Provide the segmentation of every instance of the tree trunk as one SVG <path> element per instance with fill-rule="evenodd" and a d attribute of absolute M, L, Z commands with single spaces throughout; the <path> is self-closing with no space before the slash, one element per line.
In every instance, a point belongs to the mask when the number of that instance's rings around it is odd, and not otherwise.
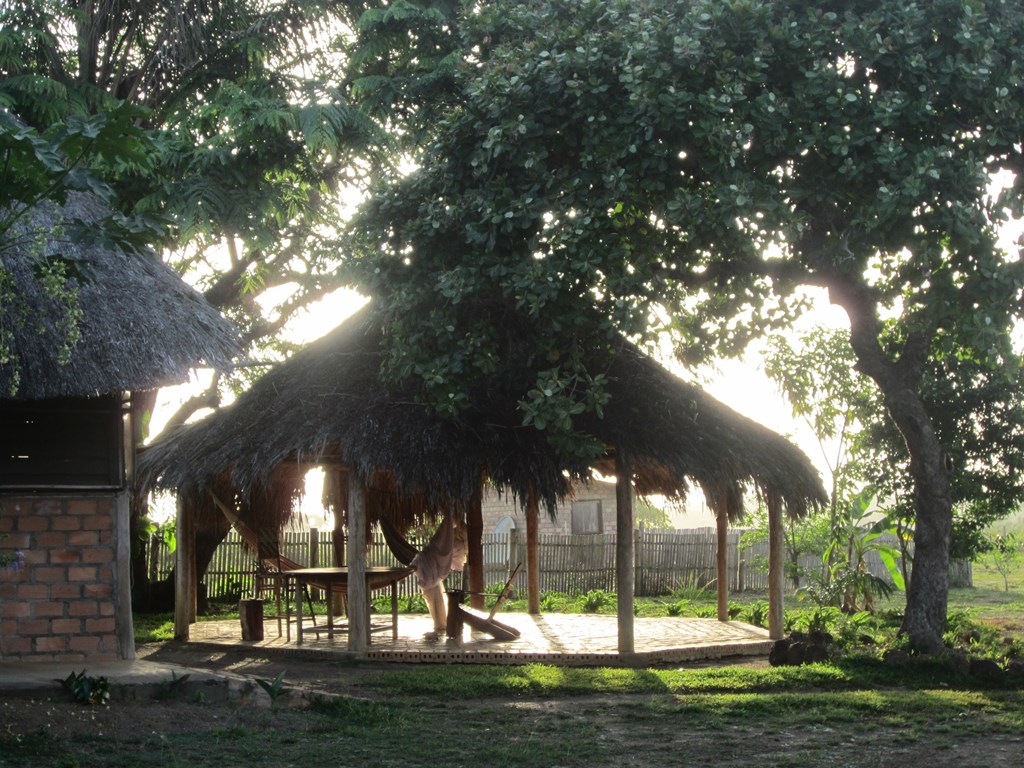
<path fill-rule="evenodd" d="M 949 557 L 952 535 L 952 500 L 947 459 L 916 392 L 914 398 L 885 396 L 889 411 L 907 442 L 908 451 L 911 457 L 910 469 L 914 483 L 916 518 L 915 523 L 913 568 L 907 590 L 907 606 L 901 631 L 909 638 L 912 647 L 921 652 L 935 653 L 943 649 L 943 635 L 946 630 L 949 581 Z"/>
<path fill-rule="evenodd" d="M 912 577 L 908 585 L 906 610 L 901 630 L 916 651 L 935 654 L 942 649 L 947 620 L 949 555 L 952 535 L 952 500 L 948 461 L 919 391 L 932 337 L 924 332 L 911 333 L 904 342 L 898 359 L 892 360 L 880 347 L 881 326 L 877 318 L 877 307 L 869 287 L 854 280 L 835 282 L 829 286 L 830 300 L 846 310 L 851 322 L 851 346 L 857 358 L 857 369 L 872 379 L 882 392 L 887 410 L 904 439 L 909 457 L 915 497 L 915 549 Z"/>

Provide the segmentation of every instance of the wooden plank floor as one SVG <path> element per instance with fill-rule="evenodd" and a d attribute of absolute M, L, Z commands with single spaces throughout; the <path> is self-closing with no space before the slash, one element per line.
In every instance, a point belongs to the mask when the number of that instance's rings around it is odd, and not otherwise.
<path fill-rule="evenodd" d="M 453 663 L 523 664 L 535 662 L 576 666 L 611 665 L 643 665 L 722 658 L 733 656 L 767 656 L 772 644 L 766 630 L 740 622 L 719 622 L 714 619 L 665 617 L 634 619 L 634 655 L 620 658 L 617 649 L 617 622 L 615 617 L 586 614 L 546 614 L 535 616 L 519 613 L 502 613 L 499 619 L 521 631 L 521 637 L 512 642 L 498 642 L 488 636 L 466 631 L 461 639 L 432 641 L 425 638 L 432 628 L 430 617 L 401 615 L 398 622 L 398 640 L 393 640 L 389 631 L 374 634 L 366 659 L 375 661 Z M 264 641 L 242 641 L 240 621 L 200 622 L 191 626 L 191 641 L 196 643 L 348 658 L 346 633 L 337 633 L 333 639 L 307 632 L 302 646 L 296 645 L 294 627 L 290 643 L 285 637 L 278 637 L 277 619 L 270 618 L 265 621 Z"/>

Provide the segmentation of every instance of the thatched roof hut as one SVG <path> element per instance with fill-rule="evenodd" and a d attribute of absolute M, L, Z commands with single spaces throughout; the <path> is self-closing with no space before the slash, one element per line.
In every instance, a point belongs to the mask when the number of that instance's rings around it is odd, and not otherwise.
<path fill-rule="evenodd" d="M 417 401 L 413 393 L 386 387 L 380 377 L 384 323 L 370 306 L 265 375 L 228 408 L 159 440 L 142 457 L 139 470 L 147 482 L 179 492 L 179 530 L 189 530 L 221 504 L 233 504 L 241 517 L 263 533 L 288 519 L 306 465 L 332 464 L 335 478 L 346 470 L 350 606 L 362 606 L 365 594 L 352 591 L 364 572 L 365 554 L 360 545 L 370 519 L 388 519 L 400 528 L 446 508 L 465 515 L 469 541 L 471 590 L 483 590 L 479 497 L 483 477 L 517 496 L 526 513 L 528 602 L 532 613 L 540 611 L 536 519 L 540 501 L 554 514 L 557 502 L 569 494 L 573 479 L 589 477 L 588 463 L 561 461 L 538 429 L 523 426 L 516 402 L 535 377 L 516 350 L 529 345 L 529 334 L 509 333 L 509 361 L 494 378 L 473 392 L 472 405 L 455 420 L 445 419 Z M 742 515 L 743 488 L 754 488 L 767 499 L 772 534 L 774 583 L 770 593 L 772 636 L 781 636 L 781 514 L 801 515 L 827 498 L 817 473 L 799 449 L 668 372 L 623 340 L 612 348 L 595 346 L 592 369 L 606 371 L 610 399 L 601 418 L 589 416 L 580 425 L 607 448 L 592 467 L 617 476 L 617 569 L 620 653 L 632 653 L 633 491 L 680 496 L 696 482 L 719 518 L 719 617 L 726 621 L 724 536 L 728 519 Z M 363 652 L 365 615 L 350 615 L 349 650 Z M 184 601 L 176 609 L 176 636 L 186 640 L 188 607 Z"/>
<path fill-rule="evenodd" d="M 380 380 L 382 328 L 376 313 L 369 306 L 265 375 L 231 405 L 205 419 L 165 437 L 146 449 L 139 470 L 158 487 L 175 490 L 201 501 L 208 487 L 230 488 L 255 509 L 272 503 L 280 516 L 288 514 L 280 502 L 301 492 L 301 472 L 282 471 L 282 467 L 336 462 L 347 466 L 394 503 L 378 502 L 377 510 L 384 514 L 466 503 L 479 491 L 482 474 L 523 501 L 532 489 L 551 511 L 569 491 L 572 479 L 588 477 L 590 468 L 581 463 L 567 465 L 559 461 L 539 430 L 523 426 L 513 399 L 489 398 L 453 421 L 442 417 L 418 402 L 412 393 L 390 390 Z M 800 515 L 826 498 L 820 478 L 803 453 L 785 439 L 725 406 L 698 388 L 679 379 L 631 345 L 625 343 L 607 368 L 611 399 L 601 418 L 587 417 L 581 426 L 608 446 L 629 453 L 638 493 L 682 496 L 692 484 L 727 490 L 728 515 L 734 519 L 742 513 L 742 487 L 777 493 L 791 514 Z M 610 453 L 595 463 L 595 469 L 613 475 L 614 459 Z"/>
<path fill-rule="evenodd" d="M 189 369 L 201 365 L 226 368 L 238 350 L 236 333 L 226 321 L 152 252 L 126 253 L 97 243 L 72 242 L 62 233 L 91 226 L 99 228 L 111 212 L 88 193 L 71 193 L 63 207 L 46 201 L 33 208 L 0 245 L 0 270 L 10 281 L 0 306 L 0 327 L 13 353 L 0 366 L 0 399 L 37 400 L 60 397 L 86 397 L 129 390 L 148 390 L 186 380 Z M 64 326 L 69 314 L 38 279 L 41 265 L 56 259 L 63 263 L 68 276 L 64 287 L 78 292 L 73 305 L 82 313 L 76 322 L 79 339 L 62 355 L 68 337 Z"/>

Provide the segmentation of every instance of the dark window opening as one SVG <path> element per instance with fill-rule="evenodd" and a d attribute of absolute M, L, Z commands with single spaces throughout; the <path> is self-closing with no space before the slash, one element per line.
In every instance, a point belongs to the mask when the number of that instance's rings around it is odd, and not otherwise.
<path fill-rule="evenodd" d="M 59 398 L 36 401 L 0 401 L 0 488 L 23 489 L 54 488 L 121 488 L 125 483 L 124 444 L 124 418 L 120 394 L 93 398 Z"/>

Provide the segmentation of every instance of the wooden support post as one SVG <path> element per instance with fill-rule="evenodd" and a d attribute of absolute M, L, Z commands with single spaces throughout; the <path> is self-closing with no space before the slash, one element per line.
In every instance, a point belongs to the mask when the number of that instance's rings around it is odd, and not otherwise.
<path fill-rule="evenodd" d="M 784 632 L 783 599 L 783 524 L 782 517 L 783 513 L 781 501 L 776 493 L 771 492 L 767 494 L 769 538 L 769 635 L 771 639 L 781 639 Z"/>
<path fill-rule="evenodd" d="M 634 638 L 634 593 L 635 561 L 634 528 L 635 517 L 631 466 L 621 449 L 616 448 L 616 504 L 617 508 L 616 521 L 616 562 L 618 630 L 618 653 L 623 654 L 633 654 L 635 649 Z"/>
<path fill-rule="evenodd" d="M 347 514 L 348 554 L 348 650 L 358 656 L 365 655 L 369 644 L 369 611 L 366 578 L 366 529 L 367 525 L 366 504 L 366 489 L 364 483 L 358 478 L 350 475 L 349 480 Z"/>
<path fill-rule="evenodd" d="M 729 620 L 728 611 L 728 512 L 724 493 L 720 495 L 716 516 L 717 531 L 716 542 L 717 615 L 718 621 L 725 622 Z"/>
<path fill-rule="evenodd" d="M 346 513 L 348 501 L 348 474 L 344 469 L 336 464 L 331 464 L 324 467 L 325 473 L 325 482 L 328 488 L 328 497 L 333 505 L 334 517 L 334 528 L 332 532 L 332 566 L 337 567 L 343 567 L 346 562 L 346 548 L 345 527 Z M 331 602 L 332 613 L 341 617 L 345 612 L 345 597 L 340 593 L 331 592 L 328 597 Z"/>
<path fill-rule="evenodd" d="M 486 590 L 484 564 L 484 556 L 482 539 L 483 533 L 482 502 L 482 488 L 475 493 L 466 510 L 467 526 L 469 583 L 470 597 L 470 607 L 482 611 L 485 607 L 485 599 L 482 593 Z"/>
<path fill-rule="evenodd" d="M 312 568 L 319 567 L 319 530 L 315 527 L 309 528 L 309 536 L 307 544 L 307 557 L 308 567 Z M 311 599 L 318 601 L 322 598 L 320 590 L 311 588 L 310 593 Z"/>
<path fill-rule="evenodd" d="M 187 641 L 190 635 L 190 624 L 194 622 L 196 610 L 196 590 L 194 585 L 195 573 L 195 540 L 191 509 L 187 506 L 183 497 L 179 494 L 177 502 L 176 520 L 177 544 L 175 555 L 175 593 L 174 636 L 176 640 Z"/>
<path fill-rule="evenodd" d="M 540 582 L 538 520 L 538 503 L 535 491 L 532 484 L 528 491 L 526 508 L 527 546 L 527 579 L 528 613 L 536 615 L 540 613 Z"/>

